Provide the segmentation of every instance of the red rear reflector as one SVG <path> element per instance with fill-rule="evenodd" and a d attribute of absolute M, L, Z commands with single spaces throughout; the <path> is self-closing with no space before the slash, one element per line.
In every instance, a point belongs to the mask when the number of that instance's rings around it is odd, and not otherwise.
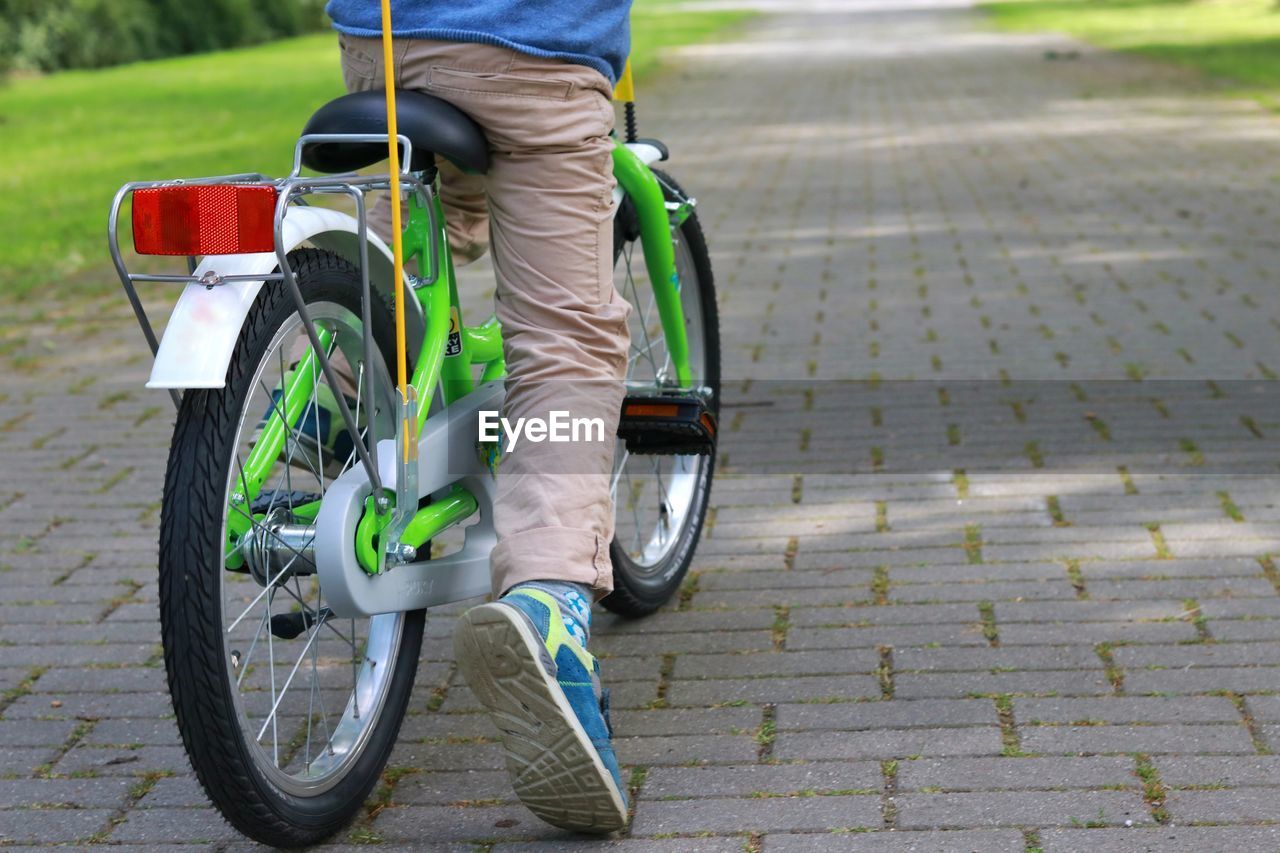
<path fill-rule="evenodd" d="M 211 255 L 274 252 L 274 216 L 278 193 L 275 187 L 240 185 L 191 185 L 140 189 L 133 193 L 132 215 L 135 252 L 145 255 Z"/>

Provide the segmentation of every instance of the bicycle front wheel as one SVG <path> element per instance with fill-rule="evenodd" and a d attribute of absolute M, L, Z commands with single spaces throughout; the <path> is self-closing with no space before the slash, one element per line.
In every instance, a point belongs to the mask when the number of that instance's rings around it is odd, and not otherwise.
<path fill-rule="evenodd" d="M 386 614 L 360 620 L 337 619 L 326 606 L 310 550 L 317 508 L 336 477 L 358 462 L 354 444 L 365 441 L 371 426 L 380 437 L 394 434 L 394 389 L 389 372 L 393 339 L 390 309 L 375 295 L 371 312 L 376 355 L 371 364 L 364 361 L 360 276 L 349 263 L 331 254 L 304 249 L 290 255 L 290 265 L 343 387 L 330 387 L 316 365 L 296 305 L 283 284 L 266 284 L 246 320 L 222 389 L 186 391 L 178 416 L 166 476 L 160 543 L 160 599 L 163 647 L 177 722 L 192 765 L 215 806 L 243 834 L 271 846 L 294 847 L 321 841 L 348 823 L 378 780 L 397 735 L 416 672 L 425 612 Z M 356 415 L 358 436 L 347 432 L 334 401 L 345 394 Z"/>
<path fill-rule="evenodd" d="M 625 616 L 642 616 L 657 610 L 675 594 L 689 568 L 706 516 L 714 467 L 714 455 L 632 455 L 620 440 L 616 450 L 612 489 L 615 511 L 615 535 L 610 550 L 614 573 L 614 591 L 601 602 L 607 609 Z M 671 233 L 694 387 L 707 390 L 711 411 L 718 413 L 720 394 L 720 350 L 718 317 L 711 266 L 706 244 L 696 213 L 692 213 Z M 636 234 L 626 232 L 626 218 L 622 216 L 615 240 L 615 287 L 631 304 L 630 324 L 631 344 L 626 382 L 630 386 L 679 387 Z M 686 197 L 677 183 L 667 174 L 654 169 L 669 202 Z"/>

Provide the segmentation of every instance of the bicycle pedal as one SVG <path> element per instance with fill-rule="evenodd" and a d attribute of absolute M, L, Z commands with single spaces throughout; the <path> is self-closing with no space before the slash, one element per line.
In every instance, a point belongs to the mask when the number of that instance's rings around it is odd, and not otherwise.
<path fill-rule="evenodd" d="M 718 431 L 717 417 L 701 396 L 694 394 L 659 394 L 629 394 L 624 398 L 617 435 L 625 441 L 629 453 L 640 455 L 714 455 Z"/>
<path fill-rule="evenodd" d="M 290 640 L 294 639 L 305 631 L 309 630 L 317 624 L 331 618 L 333 614 L 330 608 L 324 607 L 317 613 L 306 611 L 273 615 L 270 620 L 270 630 L 272 635 L 279 639 Z"/>

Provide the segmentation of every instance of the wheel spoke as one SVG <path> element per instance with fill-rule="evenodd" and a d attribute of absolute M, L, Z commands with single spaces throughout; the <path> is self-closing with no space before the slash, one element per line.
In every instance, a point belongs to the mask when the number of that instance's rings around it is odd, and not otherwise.
<path fill-rule="evenodd" d="M 256 739 L 261 740 L 267 728 L 269 722 L 272 726 L 274 731 L 278 708 L 291 684 L 301 664 L 307 657 L 309 652 L 319 635 L 322 621 L 316 624 L 310 634 L 302 653 L 294 664 L 277 698 L 274 691 L 274 659 L 272 668 L 273 700 L 273 706 Z M 277 747 L 277 767 L 278 765 L 278 745 Z M 273 732 L 273 740 L 277 739 Z"/>
<path fill-rule="evenodd" d="M 271 695 L 273 702 L 273 710 L 268 720 L 272 728 L 272 756 L 274 766 L 279 767 L 278 729 L 275 719 L 274 709 L 278 704 L 276 689 L 274 647 L 274 633 L 268 629 L 267 637 L 268 641 L 268 670 Z M 271 607 L 273 596 L 268 594 L 264 617 L 269 621 L 271 617 Z M 260 741 L 265 731 L 266 724 L 255 740 Z M 273 587 L 267 587 L 268 593 Z"/>
<path fill-rule="evenodd" d="M 248 651 L 243 659 L 239 662 L 240 673 L 237 678 L 237 687 L 241 684 L 248 671 L 251 660 L 264 628 L 268 623 L 265 613 L 256 630 Z"/>

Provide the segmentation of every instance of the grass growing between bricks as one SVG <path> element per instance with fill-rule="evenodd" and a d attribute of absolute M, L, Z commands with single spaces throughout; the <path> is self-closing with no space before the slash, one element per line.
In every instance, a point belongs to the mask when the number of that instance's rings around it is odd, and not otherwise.
<path fill-rule="evenodd" d="M 1114 659 L 1113 652 L 1113 644 L 1109 642 L 1102 642 L 1095 645 L 1095 652 L 1103 664 L 1106 677 L 1115 695 L 1124 695 L 1124 673 Z"/>
<path fill-rule="evenodd" d="M 999 646 L 1000 642 L 995 618 L 994 605 L 991 601 L 982 601 L 977 604 L 980 616 L 982 633 L 990 646 L 994 647 Z"/>
<path fill-rule="evenodd" d="M 897 781 L 899 765 L 898 760 L 883 760 L 881 764 L 882 785 L 881 802 L 881 814 L 884 828 L 890 830 L 896 829 L 898 818 L 898 809 L 895 801 L 898 785 Z"/>
<path fill-rule="evenodd" d="M 993 698 L 1000 726 L 1002 746 L 1001 756 L 1006 757 L 1022 757 L 1026 755 L 1022 748 L 1014 717 L 1013 698 L 1010 694 L 1000 694 Z"/>
<path fill-rule="evenodd" d="M 1170 823 L 1171 817 L 1166 807 L 1167 793 L 1167 788 L 1162 781 L 1158 772 L 1148 755 L 1140 753 L 1135 756 L 1136 767 L 1135 774 L 1141 782 L 1143 798 L 1154 821 L 1159 824 L 1164 825 Z"/>

